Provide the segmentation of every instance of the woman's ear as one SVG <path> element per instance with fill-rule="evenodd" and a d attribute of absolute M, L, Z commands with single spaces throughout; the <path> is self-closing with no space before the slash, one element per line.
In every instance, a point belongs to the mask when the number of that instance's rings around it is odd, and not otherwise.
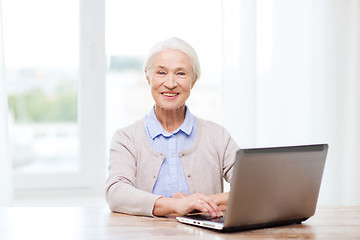
<path fill-rule="evenodd" d="M 196 82 L 196 79 L 194 79 L 191 85 L 191 90 L 193 88 Z"/>
<path fill-rule="evenodd" d="M 147 73 L 147 70 L 145 68 L 145 75 L 149 85 L 150 85 L 150 79 Z"/>

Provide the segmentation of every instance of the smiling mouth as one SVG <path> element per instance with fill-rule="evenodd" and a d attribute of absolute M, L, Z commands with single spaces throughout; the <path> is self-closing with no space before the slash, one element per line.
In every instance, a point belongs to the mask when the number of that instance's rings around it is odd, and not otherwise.
<path fill-rule="evenodd" d="M 180 93 L 161 93 L 161 94 L 169 97 L 173 97 L 178 95 Z"/>

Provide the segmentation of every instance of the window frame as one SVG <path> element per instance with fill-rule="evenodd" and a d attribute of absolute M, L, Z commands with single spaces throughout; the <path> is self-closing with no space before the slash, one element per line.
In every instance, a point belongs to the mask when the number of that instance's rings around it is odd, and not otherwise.
<path fill-rule="evenodd" d="M 75 172 L 43 173 L 14 173 L 14 182 L 15 196 L 20 195 L 25 190 L 48 190 L 81 188 L 97 192 L 102 191 L 105 178 L 106 167 L 105 132 L 105 99 L 106 67 L 105 42 L 105 0 L 79 0 L 79 63 L 78 74 L 79 78 L 78 91 L 78 101 L 79 161 L 79 170 Z"/>

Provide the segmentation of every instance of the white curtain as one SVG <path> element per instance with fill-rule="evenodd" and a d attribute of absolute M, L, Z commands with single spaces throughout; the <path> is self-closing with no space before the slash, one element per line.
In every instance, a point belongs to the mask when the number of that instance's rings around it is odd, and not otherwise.
<path fill-rule="evenodd" d="M 0 207 L 5 207 L 11 205 L 12 193 L 12 183 L 11 178 L 12 178 L 10 158 L 9 159 L 8 140 L 8 131 L 7 122 L 8 116 L 7 97 L 5 77 L 5 71 L 3 43 L 2 26 L 2 9 L 1 0 L 0 1 Z"/>
<path fill-rule="evenodd" d="M 232 135 L 242 147 L 251 147 L 255 145 L 256 141 L 255 137 L 256 127 L 256 33 L 256 1 L 250 0 L 222 0 L 223 18 L 223 72 L 222 101 L 223 117 L 222 121 L 225 127 L 230 130 Z"/>
<path fill-rule="evenodd" d="M 318 204 L 325 205 L 343 205 L 360 204 L 360 65 L 360 1 L 356 0 L 257 0 L 255 11 L 251 0 L 227 0 L 223 2 L 224 26 L 224 96 L 224 119 L 231 119 L 234 123 L 225 120 L 226 125 L 241 147 L 254 146 L 274 146 L 319 143 L 328 143 L 330 147 Z M 254 14 L 244 21 L 244 12 Z M 251 28 L 242 27 L 245 23 L 252 27 L 255 21 L 255 27 Z M 227 41 L 234 35 L 237 42 Z M 256 44 L 248 43 L 252 38 Z"/>
<path fill-rule="evenodd" d="M 330 149 L 327 167 L 325 173 L 323 197 L 325 203 L 356 205 L 360 204 L 360 124 L 360 26 L 360 0 L 335 0 L 329 1 L 323 0 L 314 3 L 314 14 L 318 14 L 319 18 L 314 27 L 314 63 L 313 77 L 316 81 L 319 94 L 314 96 L 315 104 L 314 115 L 318 121 L 314 127 L 314 132 L 329 139 Z"/>

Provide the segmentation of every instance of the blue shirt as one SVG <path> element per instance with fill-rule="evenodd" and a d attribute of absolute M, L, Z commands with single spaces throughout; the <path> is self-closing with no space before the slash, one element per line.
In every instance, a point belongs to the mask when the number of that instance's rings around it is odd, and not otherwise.
<path fill-rule="evenodd" d="M 149 114 L 145 118 L 145 127 L 151 146 L 157 151 L 165 154 L 166 156 L 162 164 L 155 184 L 152 192 L 155 194 L 167 197 L 172 197 L 177 192 L 181 192 L 189 195 L 189 190 L 182 164 L 178 153 L 183 150 L 187 149 L 194 143 L 196 134 L 196 122 L 194 117 L 186 106 L 186 113 L 184 121 L 180 127 L 171 133 L 167 132 L 161 125 L 156 116 L 153 107 Z"/>

